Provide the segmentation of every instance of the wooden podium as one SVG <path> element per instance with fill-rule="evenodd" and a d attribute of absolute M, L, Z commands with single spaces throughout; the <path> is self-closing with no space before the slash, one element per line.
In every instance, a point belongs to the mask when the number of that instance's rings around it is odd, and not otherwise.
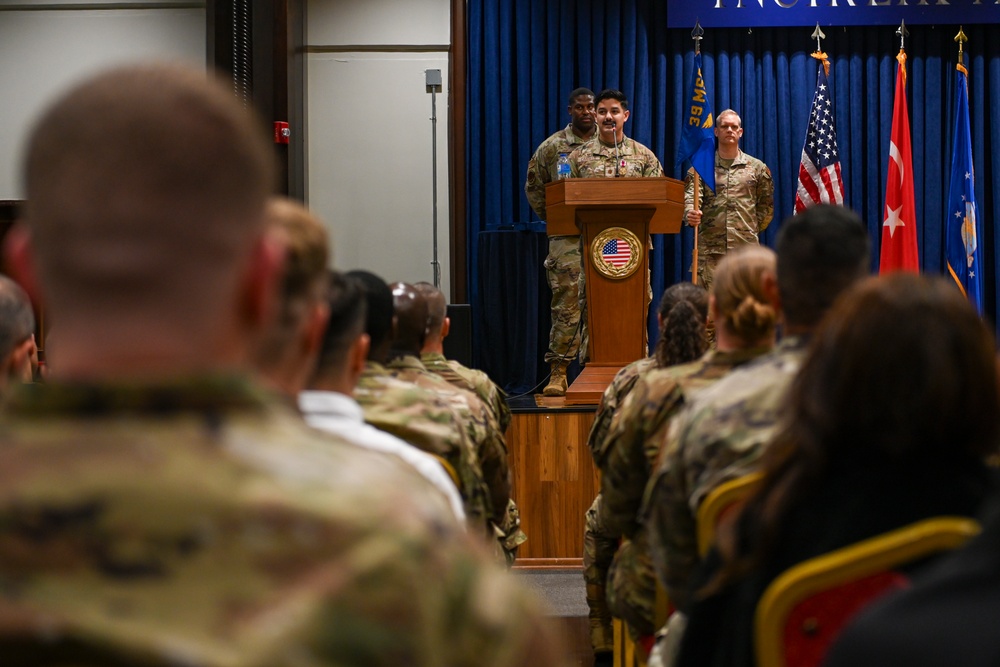
<path fill-rule="evenodd" d="M 554 181 L 546 187 L 547 235 L 581 235 L 586 287 L 587 319 L 589 334 L 589 362 L 567 391 L 565 405 L 587 405 L 599 403 L 604 390 L 623 366 L 646 356 L 646 321 L 648 309 L 648 253 L 650 233 L 679 233 L 683 211 L 683 182 L 674 179 L 661 178 L 577 178 Z"/>

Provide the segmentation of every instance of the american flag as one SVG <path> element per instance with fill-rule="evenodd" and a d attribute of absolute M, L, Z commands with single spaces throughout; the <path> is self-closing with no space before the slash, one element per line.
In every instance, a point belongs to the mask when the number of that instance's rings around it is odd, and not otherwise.
<path fill-rule="evenodd" d="M 606 242 L 602 249 L 602 257 L 606 263 L 619 268 L 625 266 L 631 260 L 631 249 L 628 243 L 621 239 L 615 238 Z"/>
<path fill-rule="evenodd" d="M 800 212 L 811 206 L 821 203 L 843 204 L 844 196 L 840 159 L 837 145 L 832 103 L 832 91 L 829 85 L 825 63 L 820 63 L 818 77 L 801 158 L 797 191 L 795 203 L 795 211 Z"/>

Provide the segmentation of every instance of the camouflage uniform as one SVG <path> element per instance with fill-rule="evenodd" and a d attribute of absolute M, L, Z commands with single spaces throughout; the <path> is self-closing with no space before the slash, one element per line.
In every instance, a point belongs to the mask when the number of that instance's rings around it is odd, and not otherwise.
<path fill-rule="evenodd" d="M 662 167 L 658 159 L 650 149 L 630 138 L 624 137 L 617 147 L 604 143 L 597 135 L 574 151 L 569 158 L 572 176 L 582 178 L 611 177 L 663 177 Z M 624 167 L 619 163 L 624 161 Z"/>
<path fill-rule="evenodd" d="M 581 301 L 584 291 L 579 235 L 549 236 L 549 252 L 544 264 L 552 296 L 551 308 L 552 314 L 549 348 L 544 357 L 546 363 L 569 361 L 578 355 L 582 333 L 578 336 L 581 314 Z M 540 219 L 546 220 L 545 201 L 545 185 L 557 179 L 557 163 L 560 153 L 570 154 L 576 148 L 584 144 L 585 140 L 574 133 L 571 123 L 564 128 L 553 134 L 539 145 L 528 164 L 525 188 L 525 194 L 532 209 Z"/>
<path fill-rule="evenodd" d="M 606 527 L 629 540 L 619 551 L 609 573 L 608 601 L 613 613 L 627 622 L 631 631 L 638 636 L 651 635 L 655 630 L 656 575 L 649 554 L 647 533 L 637 522 L 646 485 L 654 468 L 670 421 L 690 396 L 710 385 L 736 367 L 746 363 L 766 352 L 768 348 L 759 347 L 729 352 L 710 351 L 695 362 L 650 371 L 638 379 L 616 414 L 602 452 L 605 463 L 602 469 L 603 522 Z"/>
<path fill-rule="evenodd" d="M 285 403 L 271 400 L 239 378 L 201 378 L 158 385 L 34 385 L 13 398 L 4 416 L 0 450 L 0 634 L 4 635 L 2 664 L 12 667 L 46 664 L 229 667 L 494 665 L 504 667 L 565 661 L 534 602 L 490 562 L 440 506 L 441 496 L 401 460 L 354 446 L 308 427 Z"/>
<path fill-rule="evenodd" d="M 584 551 L 583 557 L 584 575 L 592 647 L 596 652 L 613 651 L 612 617 L 607 605 L 606 583 L 609 569 L 619 544 L 619 535 L 606 529 L 601 520 L 602 497 L 599 492 L 585 516 Z M 640 375 L 655 367 L 655 358 L 649 357 L 634 362 L 621 369 L 603 393 L 587 443 L 595 459 L 595 463 L 600 469 L 602 462 L 597 456 L 615 413 L 620 403 L 632 388 Z"/>
<path fill-rule="evenodd" d="M 454 360 L 449 360 L 439 353 L 425 353 L 420 354 L 420 360 L 428 370 L 439 375 L 454 385 L 474 392 L 492 412 L 501 432 L 505 434 L 509 426 L 511 418 L 511 412 L 506 400 L 507 395 L 499 386 L 495 384 L 485 372 L 467 367 Z"/>
<path fill-rule="evenodd" d="M 489 490 L 492 524 L 491 528 L 501 546 L 506 562 L 512 563 L 518 547 L 527 539 L 520 527 L 520 519 L 516 506 L 511 507 L 510 482 L 506 442 L 488 408 L 474 393 L 457 388 L 439 376 L 427 370 L 416 356 L 404 355 L 391 360 L 386 367 L 392 376 L 436 393 L 446 399 L 460 416 L 475 447 L 486 484 Z"/>
<path fill-rule="evenodd" d="M 462 497 L 469 526 L 480 535 L 492 513 L 488 491 L 475 448 L 462 425 L 461 418 L 444 398 L 413 384 L 392 377 L 384 366 L 376 362 L 368 361 L 354 391 L 354 398 L 362 406 L 365 421 L 376 428 L 394 435 L 416 447 L 441 459 L 453 476 Z"/>
<path fill-rule="evenodd" d="M 674 422 L 647 492 L 642 514 L 658 574 L 675 606 L 686 611 L 690 601 L 688 586 L 692 575 L 700 560 L 697 549 L 696 526 L 697 509 L 707 494 L 720 484 L 753 471 L 763 447 L 773 435 L 787 388 L 802 362 L 807 342 L 803 337 L 788 337 L 781 341 L 771 353 L 736 371 L 698 395 Z"/>
<path fill-rule="evenodd" d="M 570 155 L 571 175 L 579 178 L 628 177 L 663 177 L 663 171 L 660 162 L 650 149 L 630 138 L 624 137 L 617 147 L 605 144 L 599 136 L 595 137 L 577 149 Z M 647 268 L 646 287 L 646 304 L 647 308 L 652 296 Z M 586 318 L 586 306 L 584 298 L 581 317 Z M 583 340 L 583 351 L 586 356 L 587 341 Z M 651 241 L 647 237 L 647 249 L 652 250 Z"/>
<path fill-rule="evenodd" d="M 716 153 L 715 166 L 716 192 L 712 193 L 702 181 L 701 186 L 701 209 L 703 214 L 699 232 L 698 246 L 699 258 L 698 273 L 699 283 L 707 289 L 711 286 L 716 266 L 726 252 L 746 244 L 759 244 L 759 236 L 771 222 L 774 212 L 773 182 L 770 170 L 763 162 L 739 150 L 731 166 L 727 168 Z M 685 217 L 694 208 L 694 168 L 688 170 L 685 180 Z"/>

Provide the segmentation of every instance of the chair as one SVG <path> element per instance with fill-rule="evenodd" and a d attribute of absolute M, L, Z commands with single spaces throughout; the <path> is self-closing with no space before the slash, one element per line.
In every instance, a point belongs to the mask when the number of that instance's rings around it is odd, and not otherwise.
<path fill-rule="evenodd" d="M 755 650 L 758 667 L 809 667 L 821 664 L 828 649 L 846 623 L 866 605 L 881 596 L 908 584 L 908 577 L 897 569 L 935 554 L 959 547 L 980 531 L 978 523 L 970 519 L 954 517 L 937 517 L 912 524 L 805 561 L 787 570 L 769 585 L 757 606 L 755 617 Z"/>
<path fill-rule="evenodd" d="M 722 518 L 740 502 L 746 498 L 759 484 L 762 478 L 762 473 L 752 473 L 727 481 L 719 485 L 707 494 L 698 508 L 696 520 L 697 540 L 699 554 L 704 557 L 713 543 L 718 525 Z"/>
<path fill-rule="evenodd" d="M 623 620 L 616 617 L 612 618 L 614 648 L 613 661 L 614 667 L 640 667 L 642 664 L 640 654 L 636 651 L 634 643 Z"/>

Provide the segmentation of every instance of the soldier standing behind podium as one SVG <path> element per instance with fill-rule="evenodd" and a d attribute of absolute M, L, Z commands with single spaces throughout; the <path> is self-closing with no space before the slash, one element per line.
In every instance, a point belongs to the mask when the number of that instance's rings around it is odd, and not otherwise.
<path fill-rule="evenodd" d="M 774 187 L 770 170 L 764 163 L 739 149 L 739 141 L 743 134 L 741 118 L 733 109 L 726 109 L 718 114 L 714 131 L 718 144 L 715 160 L 716 191 L 712 193 L 702 181 L 700 210 L 694 210 L 694 170 L 689 168 L 685 180 L 684 222 L 693 227 L 700 225 L 698 239 L 698 283 L 710 290 L 715 267 L 726 252 L 746 244 L 759 244 L 759 236 L 772 221 L 774 210 L 773 193 Z"/>
<path fill-rule="evenodd" d="M 566 387 L 566 367 L 578 353 L 580 345 L 580 297 L 582 287 L 579 235 L 549 236 L 548 243 L 548 255 L 544 263 L 552 297 L 551 307 L 552 319 L 549 346 L 544 358 L 552 370 L 549 384 L 543 392 L 547 395 L 563 395 Z M 539 145 L 529 162 L 524 192 L 532 209 L 543 220 L 547 220 L 545 206 L 545 186 L 558 178 L 558 165 L 561 154 L 568 156 L 571 152 L 591 139 L 595 133 L 594 93 L 589 88 L 577 88 L 570 94 L 567 110 L 571 120 L 566 127 L 553 134 Z"/>
<path fill-rule="evenodd" d="M 662 164 L 650 149 L 624 134 L 624 124 L 630 117 L 627 98 L 621 90 L 605 89 L 596 98 L 598 131 L 595 137 L 574 151 L 569 157 L 571 176 L 580 178 L 651 177 L 663 177 Z M 586 310 L 585 295 L 581 292 L 581 316 L 586 322 Z M 651 297 L 647 276 L 647 305 Z M 583 355 L 586 359 L 586 336 L 584 336 Z M 565 377 L 561 392 L 565 393 Z"/>

